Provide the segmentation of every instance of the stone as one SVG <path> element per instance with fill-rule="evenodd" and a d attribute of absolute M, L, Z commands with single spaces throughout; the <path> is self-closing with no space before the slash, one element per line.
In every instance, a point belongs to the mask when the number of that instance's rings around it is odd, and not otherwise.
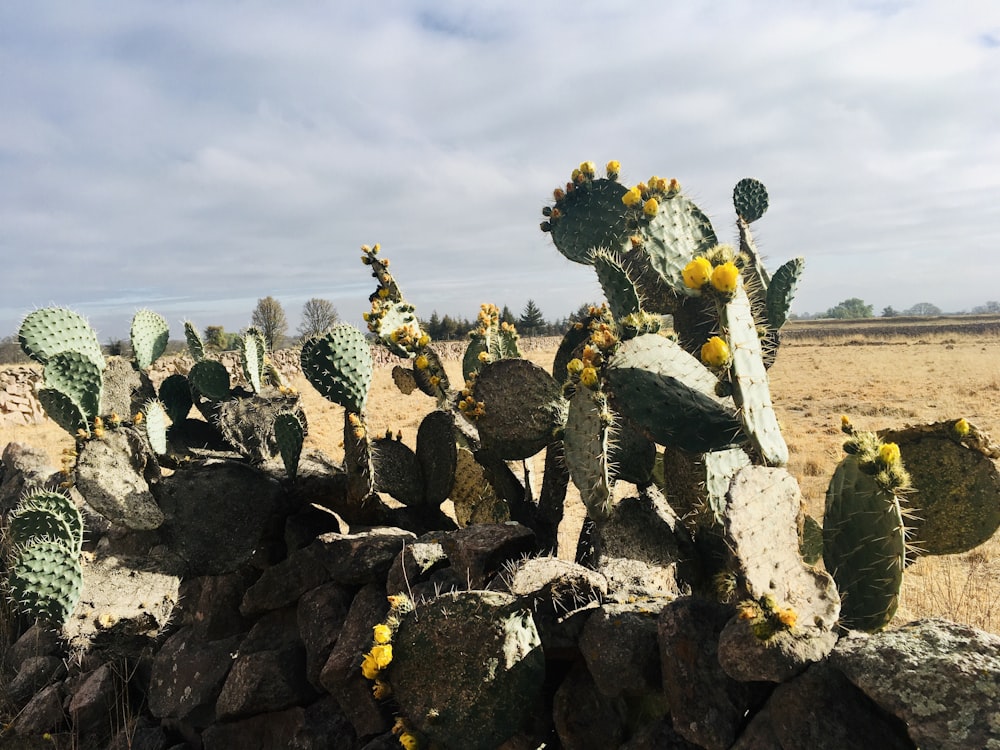
<path fill-rule="evenodd" d="M 258 619 L 240 643 L 239 650 L 241 655 L 280 648 L 287 646 L 298 646 L 302 645 L 298 630 L 296 606 L 290 606 L 283 609 L 266 613 Z"/>
<path fill-rule="evenodd" d="M 113 715 L 118 697 L 118 684 L 110 664 L 104 664 L 84 676 L 69 696 L 68 711 L 75 731 L 79 732 L 82 736 L 105 735 L 109 733 L 109 716 Z"/>
<path fill-rule="evenodd" d="M 682 737 L 673 727 L 670 717 L 667 716 L 643 725 L 630 737 L 628 741 L 621 745 L 620 750 L 699 750 L 699 746 L 692 744 Z M 769 750 L 776 750 L 776 748 L 769 748 Z"/>
<path fill-rule="evenodd" d="M 329 581 L 330 577 L 323 562 L 324 553 L 323 545 L 314 543 L 294 551 L 284 560 L 265 569 L 256 582 L 247 589 L 239 608 L 240 612 L 247 617 L 267 611 L 287 606 L 297 601 L 299 597 L 309 590 Z"/>
<path fill-rule="evenodd" d="M 221 722 L 258 714 L 271 713 L 308 702 L 315 698 L 315 694 L 305 677 L 305 649 L 300 643 L 286 644 L 274 649 L 247 653 L 240 653 L 227 677 L 216 704 L 216 714 Z"/>
<path fill-rule="evenodd" d="M 906 728 L 901 722 L 885 713 L 835 669 L 823 662 L 811 666 L 803 673 L 776 688 L 764 706 L 753 718 L 732 750 L 842 750 L 912 750 L 913 746 L 906 734 Z"/>
<path fill-rule="evenodd" d="M 14 643 L 7 652 L 5 661 L 8 667 L 14 671 L 19 671 L 24 660 L 32 657 L 54 655 L 59 654 L 61 647 L 59 633 L 37 622 L 25 631 Z"/>
<path fill-rule="evenodd" d="M 56 489 L 63 478 L 50 464 L 47 454 L 26 444 L 11 441 L 5 446 L 0 464 L 0 514 L 7 513 L 16 506 L 25 493 L 36 488 Z"/>
<path fill-rule="evenodd" d="M 553 718 L 557 734 L 563 747 L 579 750 L 602 750 L 619 747 L 626 735 L 624 721 L 616 702 L 605 695 L 598 689 L 591 676 L 581 663 L 577 663 L 562 681 L 555 693 L 553 701 Z"/>
<path fill-rule="evenodd" d="M 181 611 L 181 623 L 192 626 L 192 638 L 203 641 L 217 640 L 248 631 L 250 622 L 241 614 L 240 605 L 247 588 L 244 576 L 238 572 L 215 576 L 200 576 L 186 579 L 182 582 L 179 593 L 179 607 Z"/>
<path fill-rule="evenodd" d="M 608 582 L 608 599 L 620 603 L 626 603 L 638 600 L 655 601 L 663 605 L 687 593 L 687 588 L 678 579 L 678 569 L 676 564 L 660 565 L 623 557 L 613 557 L 603 556 L 598 566 L 598 571 Z"/>
<path fill-rule="evenodd" d="M 769 692 L 767 684 L 738 682 L 724 672 L 718 661 L 718 638 L 724 626 L 734 614 L 734 607 L 703 599 L 686 597 L 665 605 L 658 618 L 658 636 L 664 690 L 675 730 L 687 740 L 708 750 L 727 750 L 737 738 L 747 715 L 763 703 Z"/>
<path fill-rule="evenodd" d="M 247 465 L 229 461 L 212 462 L 175 472 L 154 487 L 156 498 L 166 517 L 162 530 L 164 542 L 187 563 L 187 576 L 219 575 L 233 572 L 252 560 L 273 527 L 280 508 L 280 485 L 265 474 Z"/>
<path fill-rule="evenodd" d="M 400 621 L 392 642 L 392 661 L 383 672 L 401 711 L 432 742 L 446 747 L 491 750 L 519 731 L 541 707 L 541 688 L 545 675 L 545 661 L 538 634 L 531 616 L 512 595 L 491 591 L 464 591 L 444 595 L 418 604 L 416 610 L 398 614 Z"/>
<path fill-rule="evenodd" d="M 204 643 L 193 636 L 194 629 L 189 626 L 180 629 L 165 642 L 154 658 L 147 699 L 150 711 L 157 718 L 171 718 L 187 720 L 195 726 L 207 726 L 215 719 L 215 704 L 225 679 L 233 665 L 241 638 L 236 636 Z"/>
<path fill-rule="evenodd" d="M 297 607 L 297 623 L 299 633 L 306 650 L 306 677 L 316 689 L 322 689 L 320 675 L 327 660 L 342 631 L 353 597 L 353 589 L 332 583 L 326 583 L 307 592 L 299 599 Z"/>
<path fill-rule="evenodd" d="M 506 563 L 537 552 L 534 534 L 530 529 L 514 521 L 501 524 L 485 524 L 471 526 L 441 534 L 441 543 L 451 566 L 460 578 L 465 579 L 467 588 L 474 589 L 483 587 L 496 575 L 501 572 Z"/>
<path fill-rule="evenodd" d="M 133 723 L 118 731 L 112 738 L 107 746 L 107 750 L 167 750 L 170 743 L 165 729 L 146 717 L 141 716 Z"/>
<path fill-rule="evenodd" d="M 448 558 L 439 540 L 441 533 L 432 533 L 418 538 L 405 546 L 393 562 L 388 573 L 386 590 L 388 594 L 405 593 L 412 591 L 414 587 L 429 580 L 430 576 L 448 565 Z"/>
<path fill-rule="evenodd" d="M 326 571 L 328 580 L 347 585 L 363 585 L 378 582 L 383 584 L 394 560 L 404 546 L 417 538 L 414 533 L 397 528 L 385 527 L 346 535 L 331 533 L 321 535 L 310 545 L 302 550 L 313 550 L 318 564 Z"/>
<path fill-rule="evenodd" d="M 32 736 L 37 736 L 47 732 L 54 732 L 63 728 L 66 723 L 66 717 L 63 706 L 62 683 L 55 683 L 40 690 L 17 715 L 11 728 L 14 735 L 25 737 Z"/>
<path fill-rule="evenodd" d="M 386 731 L 392 726 L 388 714 L 372 695 L 372 684 L 361 675 L 360 666 L 363 655 L 370 649 L 373 643 L 373 627 L 386 619 L 389 609 L 385 589 L 378 584 L 369 584 L 360 589 L 353 600 L 336 643 L 320 674 L 320 682 L 324 689 L 334 697 L 359 736 L 375 735 Z"/>
<path fill-rule="evenodd" d="M 606 697 L 615 698 L 621 695 L 642 696 L 662 691 L 659 651 L 657 618 L 660 608 L 637 603 L 632 605 L 604 604 L 591 614 L 579 639 L 579 647 L 597 689 Z"/>
<path fill-rule="evenodd" d="M 28 701 L 31 697 L 42 688 L 65 676 L 66 671 L 63 659 L 50 655 L 31 656 L 22 661 L 16 675 L 7 687 L 5 697 L 14 704 L 21 705 Z"/>
<path fill-rule="evenodd" d="M 897 629 L 868 636 L 854 631 L 840 640 L 830 656 L 830 663 L 884 710 L 905 722 L 912 742 L 924 750 L 958 750 L 962 748 L 1000 748 L 1000 636 L 943 620 L 929 619 L 912 622 Z"/>

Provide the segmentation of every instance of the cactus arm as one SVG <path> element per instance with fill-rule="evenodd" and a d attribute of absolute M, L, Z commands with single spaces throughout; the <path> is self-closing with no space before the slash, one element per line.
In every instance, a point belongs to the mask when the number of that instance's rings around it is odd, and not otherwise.
<path fill-rule="evenodd" d="M 169 338 L 169 329 L 166 321 L 161 315 L 149 310 L 143 309 L 136 312 L 131 324 L 130 337 L 136 363 L 141 370 L 148 370 L 155 360 L 162 355 L 167 346 Z"/>

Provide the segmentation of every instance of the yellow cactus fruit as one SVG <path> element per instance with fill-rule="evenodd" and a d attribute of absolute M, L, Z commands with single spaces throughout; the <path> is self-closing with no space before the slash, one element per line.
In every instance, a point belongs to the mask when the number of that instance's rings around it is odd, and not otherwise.
<path fill-rule="evenodd" d="M 401 746 L 406 750 L 419 750 L 419 739 L 411 732 L 405 731 L 399 735 L 398 740 Z"/>
<path fill-rule="evenodd" d="M 597 385 L 598 379 L 597 370 L 593 367 L 585 367 L 580 374 L 580 383 L 586 387 L 593 389 Z"/>
<path fill-rule="evenodd" d="M 386 644 L 392 641 L 392 631 L 390 627 L 383 623 L 373 626 L 373 637 L 376 644 Z"/>
<path fill-rule="evenodd" d="M 361 666 L 361 672 L 366 679 L 373 680 L 376 678 L 379 672 L 379 668 L 376 659 L 372 653 L 367 653 L 363 659 Z"/>
<path fill-rule="evenodd" d="M 485 351 L 481 351 L 478 356 L 478 361 L 482 363 L 489 363 L 491 360 L 489 352 Z"/>
<path fill-rule="evenodd" d="M 615 160 L 609 160 L 606 165 L 606 172 L 609 179 L 615 179 L 619 173 L 621 165 L 619 161 Z"/>
<path fill-rule="evenodd" d="M 646 217 L 654 217 L 657 213 L 659 206 L 658 201 L 654 198 L 650 198 L 643 204 L 643 212 Z"/>
<path fill-rule="evenodd" d="M 582 174 L 587 177 L 593 177 L 596 172 L 596 167 L 593 161 L 586 161 L 581 163 L 579 169 Z"/>
<path fill-rule="evenodd" d="M 387 667 L 391 663 L 393 656 L 391 644 L 380 644 L 372 647 L 370 653 L 379 669 Z"/>
<path fill-rule="evenodd" d="M 731 357 L 730 348 L 725 340 L 717 336 L 713 336 L 701 347 L 701 358 L 704 363 L 710 367 L 715 368 L 721 368 L 726 366 L 729 362 Z"/>
<path fill-rule="evenodd" d="M 415 359 L 414 366 L 419 370 L 425 370 L 429 365 L 429 359 L 424 355 L 418 355 Z"/>
<path fill-rule="evenodd" d="M 584 369 L 584 365 L 581 359 L 577 358 L 573 358 L 568 362 L 566 366 L 568 374 L 572 375 L 579 374 Z"/>
<path fill-rule="evenodd" d="M 630 208 L 636 206 L 642 202 L 642 192 L 639 186 L 635 186 L 625 193 L 622 197 L 622 201 L 624 205 Z"/>
<path fill-rule="evenodd" d="M 700 289 L 710 282 L 713 270 L 710 262 L 703 255 L 695 258 L 686 265 L 682 272 L 684 282 L 687 287 L 693 289 Z"/>
<path fill-rule="evenodd" d="M 954 432 L 960 437 L 964 437 L 968 435 L 970 431 L 970 426 L 967 420 L 961 417 L 953 426 Z"/>
<path fill-rule="evenodd" d="M 733 262 L 726 262 L 714 268 L 711 278 L 712 286 L 718 291 L 724 294 L 732 294 L 736 290 L 740 273 L 738 268 Z"/>
<path fill-rule="evenodd" d="M 900 450 L 897 444 L 889 442 L 890 443 L 885 443 L 880 446 L 878 456 L 880 461 L 887 465 L 891 465 L 900 461 Z"/>

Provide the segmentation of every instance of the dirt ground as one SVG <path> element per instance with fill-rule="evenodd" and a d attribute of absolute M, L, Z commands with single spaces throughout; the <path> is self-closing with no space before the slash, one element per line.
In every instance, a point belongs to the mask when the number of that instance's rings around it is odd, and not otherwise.
<path fill-rule="evenodd" d="M 842 454 L 841 414 L 848 415 L 858 428 L 871 430 L 963 417 L 993 435 L 1000 436 L 1000 337 L 994 335 L 930 334 L 919 336 L 882 336 L 797 338 L 785 343 L 770 374 L 773 399 L 791 453 L 788 469 L 800 482 L 807 511 L 821 518 L 827 483 Z M 1000 539 L 996 538 L 965 555 L 922 558 L 907 569 L 898 623 L 919 617 L 940 616 L 1000 633 Z M 435 403 L 418 391 L 406 397 L 395 388 L 389 367 L 377 370 L 369 398 L 368 417 L 371 434 L 401 431 L 405 442 L 413 447 L 419 422 Z M 303 378 L 293 384 L 299 389 L 310 424 L 306 447 L 318 449 L 339 460 L 341 456 L 342 409 L 324 400 Z M 25 442 L 47 451 L 57 467 L 61 450 L 73 443 L 61 429 L 51 423 L 21 428 L 0 428 L 0 447 L 11 441 Z M 560 536 L 560 556 L 571 556 L 583 515 L 582 505 L 571 497 Z M 528 358 L 549 369 L 555 352 L 555 346 L 529 353 Z M 453 383 L 461 383 L 459 361 L 445 363 Z"/>

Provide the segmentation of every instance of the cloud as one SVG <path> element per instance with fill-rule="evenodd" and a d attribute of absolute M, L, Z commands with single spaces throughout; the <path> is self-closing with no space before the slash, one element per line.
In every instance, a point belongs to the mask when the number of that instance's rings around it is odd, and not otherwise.
<path fill-rule="evenodd" d="M 293 329 L 302 301 L 328 297 L 354 323 L 366 306 L 368 278 L 357 257 L 359 244 L 380 242 L 417 310 L 472 316 L 484 300 L 519 309 L 532 297 L 549 317 L 558 317 L 599 296 L 589 269 L 565 261 L 538 230 L 541 206 L 580 160 L 621 159 L 627 182 L 658 174 L 676 176 L 716 223 L 720 237 L 732 235 L 730 191 L 739 178 L 754 175 L 768 184 L 773 208 L 759 224 L 759 242 L 773 264 L 804 254 L 808 265 L 795 310 L 822 310 L 851 295 L 902 309 L 924 298 L 946 309 L 964 309 L 996 295 L 988 279 L 1000 277 L 1000 221 L 988 197 L 1000 188 L 1000 106 L 994 93 L 1000 66 L 1000 13 L 987 6 L 959 14 L 932 2 L 850 3 L 837 6 L 741 2 L 631 7 L 578 2 L 572 9 L 527 2 L 342 4 L 282 3 L 131 3 L 110 14 L 89 0 L 36 5 L 14 2 L 0 9 L 0 247 L 5 265 L 0 331 L 13 331 L 23 311 L 53 301 L 78 307 L 107 334 L 122 335 L 141 296 L 181 317 L 186 303 L 199 324 L 245 325 L 256 299 L 271 294 L 285 303 Z M 941 269 L 961 253 L 976 257 L 983 268 L 967 284 L 941 285 Z"/>

